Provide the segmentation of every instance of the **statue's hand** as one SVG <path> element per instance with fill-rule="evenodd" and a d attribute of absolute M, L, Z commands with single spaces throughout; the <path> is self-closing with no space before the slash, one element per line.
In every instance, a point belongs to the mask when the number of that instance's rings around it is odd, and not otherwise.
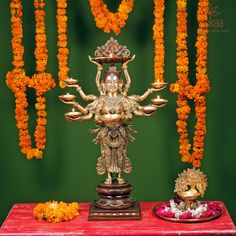
<path fill-rule="evenodd" d="M 65 116 L 66 120 L 69 121 L 74 121 L 74 118 L 68 117 L 70 116 Z"/>
<path fill-rule="evenodd" d="M 76 84 L 71 85 L 67 84 L 67 87 L 72 88 L 79 88 L 79 86 L 80 85 Z"/>
<path fill-rule="evenodd" d="M 79 120 L 80 117 L 79 116 L 77 117 L 73 117 L 66 115 L 65 114 L 65 118 L 69 121 L 74 121 Z"/>
<path fill-rule="evenodd" d="M 75 106 L 76 102 L 74 101 L 69 101 L 61 100 L 63 103 L 68 104 Z"/>
<path fill-rule="evenodd" d="M 156 92 L 160 91 L 160 89 L 154 88 L 149 88 L 148 91 L 150 94 L 154 92 Z"/>
<path fill-rule="evenodd" d="M 102 64 L 99 63 L 93 60 L 93 58 L 89 55 L 88 57 L 90 61 L 91 62 L 97 65 L 97 69 L 100 70 L 102 70 L 103 69 Z"/>
<path fill-rule="evenodd" d="M 150 117 L 148 116 L 154 116 L 156 113 L 156 111 L 154 111 L 148 114 L 146 112 L 145 115 L 146 116 Z"/>
<path fill-rule="evenodd" d="M 123 120 L 125 121 L 133 119 L 132 118 L 132 113 L 127 113 L 129 114 L 124 115 Z"/>
<path fill-rule="evenodd" d="M 132 57 L 132 58 L 123 63 L 122 68 L 123 69 L 127 69 L 127 64 L 132 61 L 134 60 L 135 56 L 134 54 Z"/>

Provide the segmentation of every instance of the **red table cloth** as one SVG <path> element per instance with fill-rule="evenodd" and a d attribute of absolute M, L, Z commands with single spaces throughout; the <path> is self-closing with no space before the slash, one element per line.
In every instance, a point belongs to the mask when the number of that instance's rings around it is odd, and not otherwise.
<path fill-rule="evenodd" d="M 116 221 L 87 221 L 90 203 L 80 203 L 80 215 L 71 221 L 59 223 L 51 223 L 35 220 L 33 216 L 33 209 L 36 204 L 28 203 L 15 204 L 12 208 L 8 216 L 0 229 L 0 235 L 22 235 L 26 236 L 33 235 L 41 236 L 60 235 L 60 236 L 67 235 L 85 235 L 89 236 L 96 235 L 110 235 L 108 236 L 122 235 L 126 236 L 130 235 L 134 236 L 149 235 L 236 235 L 236 228 L 223 202 L 217 202 L 218 206 L 222 209 L 222 215 L 218 218 L 212 221 L 197 223 L 179 223 L 166 221 L 156 217 L 152 213 L 153 207 L 159 203 L 157 202 L 141 202 L 142 220 Z"/>

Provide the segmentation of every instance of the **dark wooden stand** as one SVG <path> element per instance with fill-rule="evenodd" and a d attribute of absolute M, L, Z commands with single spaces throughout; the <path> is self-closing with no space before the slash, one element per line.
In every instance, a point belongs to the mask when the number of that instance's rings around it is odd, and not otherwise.
<path fill-rule="evenodd" d="M 88 220 L 92 221 L 95 220 L 124 220 L 141 219 L 141 213 L 139 203 L 135 201 L 129 196 L 132 189 L 132 185 L 127 182 L 123 184 L 119 184 L 115 182 L 111 184 L 100 183 L 96 189 L 96 190 L 99 195 L 99 199 L 95 201 L 91 204 L 89 213 Z"/>

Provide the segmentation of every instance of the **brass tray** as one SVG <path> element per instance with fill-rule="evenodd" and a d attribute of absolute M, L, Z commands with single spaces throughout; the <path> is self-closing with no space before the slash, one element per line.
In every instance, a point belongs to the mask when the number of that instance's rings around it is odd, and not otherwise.
<path fill-rule="evenodd" d="M 98 57 L 92 58 L 92 60 L 97 62 L 100 63 L 122 63 L 126 62 L 126 61 L 131 59 L 131 57 L 129 56 L 125 57 Z"/>
<path fill-rule="evenodd" d="M 180 219 L 168 217 L 165 217 L 157 213 L 157 209 L 163 205 L 163 203 L 156 205 L 153 209 L 152 211 L 155 216 L 163 219 L 169 221 L 180 223 L 196 223 L 209 221 L 217 218 L 222 214 L 222 210 L 220 209 L 218 209 L 218 214 L 216 215 L 204 218 L 188 219 Z"/>

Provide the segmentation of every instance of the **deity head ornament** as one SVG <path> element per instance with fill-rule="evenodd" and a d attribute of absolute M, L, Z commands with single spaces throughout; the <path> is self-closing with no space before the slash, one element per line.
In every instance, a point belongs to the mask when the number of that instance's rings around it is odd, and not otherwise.
<path fill-rule="evenodd" d="M 111 37 L 104 45 L 97 47 L 97 48 L 94 54 L 94 57 L 91 57 L 91 60 L 101 64 L 104 63 L 109 63 L 107 64 L 116 63 L 123 63 L 127 61 L 132 59 L 131 55 L 130 57 L 130 52 L 127 48 L 126 46 L 119 45 L 117 41 Z"/>
<path fill-rule="evenodd" d="M 128 57 L 130 56 L 130 52 L 127 48 L 126 46 L 119 45 L 117 41 L 112 36 L 105 44 L 99 47 L 97 47 L 97 50 L 95 52 L 95 57 L 110 57 L 112 53 L 113 56 L 122 58 L 123 57 Z"/>
<path fill-rule="evenodd" d="M 123 85 L 123 81 L 120 78 L 120 72 L 115 65 L 111 65 L 107 71 L 105 73 L 105 78 L 101 83 L 102 88 L 104 93 L 109 92 L 122 92 Z"/>
<path fill-rule="evenodd" d="M 178 177 L 175 182 L 175 188 L 174 192 L 176 192 L 182 199 L 187 200 L 193 200 L 200 196 L 203 196 L 205 192 L 207 185 L 207 180 L 205 174 L 198 169 L 192 168 L 193 169 L 188 169 L 179 174 Z"/>
<path fill-rule="evenodd" d="M 120 72 L 117 68 L 116 66 L 112 65 L 111 65 L 107 71 L 106 69 L 105 75 L 107 78 L 107 75 L 112 74 L 118 75 L 116 76 L 120 78 Z"/>

